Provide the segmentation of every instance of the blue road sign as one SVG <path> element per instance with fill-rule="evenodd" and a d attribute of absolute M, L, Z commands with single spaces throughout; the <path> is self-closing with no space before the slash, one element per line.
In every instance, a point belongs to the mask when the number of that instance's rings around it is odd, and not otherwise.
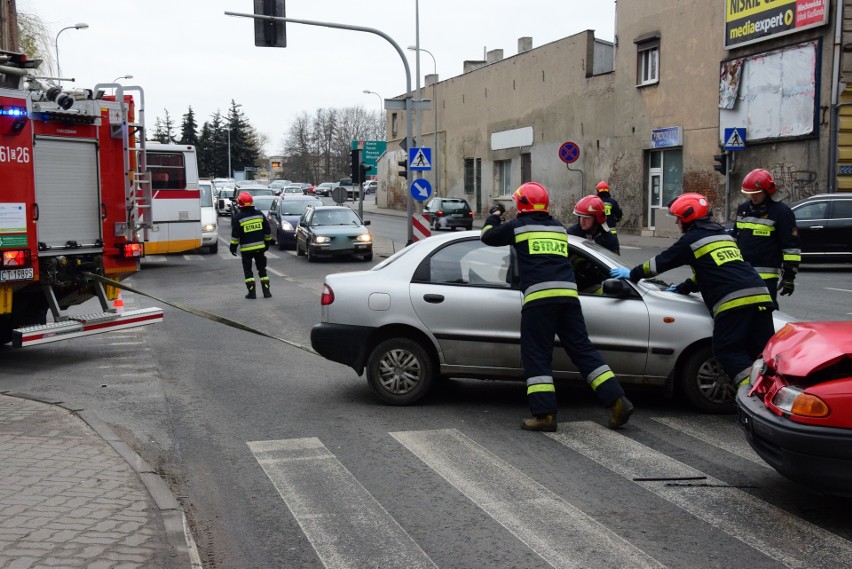
<path fill-rule="evenodd" d="M 413 198 L 418 201 L 424 201 L 430 197 L 432 190 L 431 184 L 425 179 L 415 179 L 410 186 L 410 192 Z"/>
<path fill-rule="evenodd" d="M 746 128 L 724 128 L 724 142 L 723 146 L 724 150 L 744 150 L 746 142 Z"/>
<path fill-rule="evenodd" d="M 424 171 L 432 169 L 431 162 L 431 148 L 425 147 L 413 147 L 408 149 L 409 163 L 409 169 L 412 171 Z"/>
<path fill-rule="evenodd" d="M 564 142 L 559 149 L 559 159 L 568 164 L 572 163 L 579 159 L 580 154 L 580 150 L 577 144 L 573 142 Z"/>

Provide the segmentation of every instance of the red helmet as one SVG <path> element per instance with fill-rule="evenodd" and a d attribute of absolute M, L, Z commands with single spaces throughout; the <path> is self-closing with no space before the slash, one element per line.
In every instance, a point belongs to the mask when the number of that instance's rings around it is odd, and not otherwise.
<path fill-rule="evenodd" d="M 589 217 L 593 217 L 598 224 L 603 224 L 606 220 L 605 207 L 603 202 L 597 195 L 590 195 L 582 198 L 578 201 L 574 209 L 574 214 L 580 216 Z"/>
<path fill-rule="evenodd" d="M 771 174 L 766 169 L 754 169 L 746 175 L 743 181 L 741 192 L 747 194 L 755 194 L 765 190 L 770 197 L 777 192 L 777 187 Z"/>
<path fill-rule="evenodd" d="M 247 192 L 242 192 L 238 195 L 237 202 L 239 207 L 253 206 L 253 198 L 251 194 Z"/>
<path fill-rule="evenodd" d="M 678 217 L 683 223 L 689 223 L 701 218 L 706 217 L 710 212 L 710 208 L 709 203 L 706 197 L 697 193 L 685 193 L 673 200 L 669 206 L 669 213 L 674 216 Z"/>
<path fill-rule="evenodd" d="M 534 182 L 528 182 L 523 184 L 516 190 L 512 196 L 516 204 L 518 213 L 537 211 L 547 211 L 549 202 L 548 190 L 541 184 Z"/>
<path fill-rule="evenodd" d="M 602 181 L 597 184 L 596 188 L 597 192 L 606 192 L 610 191 L 609 185 L 606 181 Z"/>

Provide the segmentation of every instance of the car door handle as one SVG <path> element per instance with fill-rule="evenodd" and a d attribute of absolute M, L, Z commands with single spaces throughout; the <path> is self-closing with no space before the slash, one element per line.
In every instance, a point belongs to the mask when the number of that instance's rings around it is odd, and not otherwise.
<path fill-rule="evenodd" d="M 824 229 L 824 226 L 812 226 L 807 229 L 811 230 L 819 230 Z"/>
<path fill-rule="evenodd" d="M 427 294 L 422 298 L 428 303 L 437 304 L 442 303 L 445 299 L 444 295 L 432 294 Z"/>

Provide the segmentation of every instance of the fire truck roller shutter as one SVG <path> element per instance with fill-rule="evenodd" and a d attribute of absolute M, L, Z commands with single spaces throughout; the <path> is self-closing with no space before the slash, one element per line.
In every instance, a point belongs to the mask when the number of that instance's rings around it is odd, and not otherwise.
<path fill-rule="evenodd" d="M 34 149 L 36 198 L 39 208 L 39 219 L 37 223 L 38 241 L 56 249 L 40 252 L 40 257 L 68 253 L 64 248 L 67 241 L 74 241 L 84 248 L 74 250 L 79 253 L 89 250 L 98 251 L 103 249 L 94 245 L 101 238 L 102 226 L 99 193 L 99 182 L 96 144 L 92 141 L 71 140 L 43 137 L 36 137 Z"/>

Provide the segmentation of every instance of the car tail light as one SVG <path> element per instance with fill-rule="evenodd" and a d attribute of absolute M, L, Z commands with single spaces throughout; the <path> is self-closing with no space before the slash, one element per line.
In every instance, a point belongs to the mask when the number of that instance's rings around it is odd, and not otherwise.
<path fill-rule="evenodd" d="M 2 252 L 2 267 L 22 267 L 29 264 L 29 250 L 7 250 Z"/>
<path fill-rule="evenodd" d="M 439 211 L 435 212 L 436 217 L 442 217 L 444 215 L 442 210 L 437 210 Z"/>
<path fill-rule="evenodd" d="M 820 418 L 828 416 L 830 412 L 828 405 L 818 397 L 814 395 L 806 393 L 802 390 L 795 387 L 787 386 L 778 390 L 772 399 L 773 404 L 781 410 L 787 413 L 799 416 Z"/>
<path fill-rule="evenodd" d="M 468 217 L 473 217 L 473 213 L 472 211 L 468 211 L 467 214 Z"/>
<path fill-rule="evenodd" d="M 332 304 L 334 301 L 334 294 L 332 289 L 326 284 L 324 283 L 321 298 L 321 305 L 324 306 Z"/>

